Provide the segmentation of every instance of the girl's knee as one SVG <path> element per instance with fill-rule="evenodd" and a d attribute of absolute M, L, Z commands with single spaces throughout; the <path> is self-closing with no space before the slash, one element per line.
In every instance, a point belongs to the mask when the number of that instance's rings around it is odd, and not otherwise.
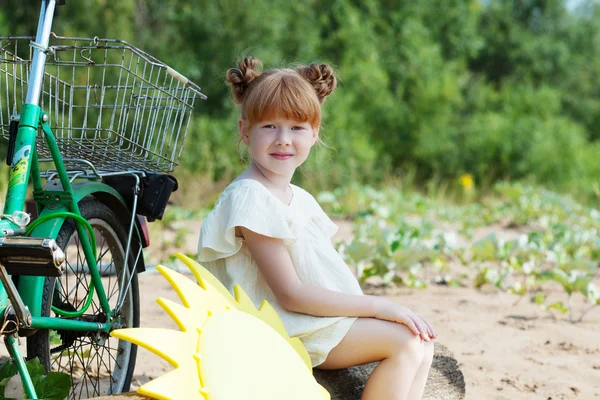
<path fill-rule="evenodd" d="M 393 329 L 397 331 L 393 338 L 390 348 L 390 357 L 400 357 L 405 360 L 410 360 L 417 364 L 421 364 L 424 360 L 426 353 L 425 345 L 433 342 L 424 343 L 419 336 L 415 335 L 404 325 L 396 324 L 398 326 Z M 432 344 L 430 348 L 434 348 Z"/>

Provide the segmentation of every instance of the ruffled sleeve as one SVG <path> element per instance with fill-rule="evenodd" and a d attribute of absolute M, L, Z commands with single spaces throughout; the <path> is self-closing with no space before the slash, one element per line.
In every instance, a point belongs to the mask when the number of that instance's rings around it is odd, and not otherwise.
<path fill-rule="evenodd" d="M 338 231 L 338 227 L 327 215 L 313 196 L 309 193 L 302 189 L 308 206 L 308 211 L 310 215 L 310 220 L 319 231 L 328 238 L 331 238 Z"/>
<path fill-rule="evenodd" d="M 329 238 L 333 237 L 338 230 L 338 226 L 331 220 L 319 206 L 319 210 L 312 218 L 313 221 L 324 235 Z"/>
<path fill-rule="evenodd" d="M 243 239 L 235 236 L 235 228 L 240 226 L 262 235 L 275 238 L 283 239 L 286 244 L 291 244 L 297 239 L 290 228 L 290 222 L 286 214 L 285 206 L 265 189 L 254 185 L 252 186 L 240 186 L 224 193 L 202 224 L 199 242 L 198 257 L 199 262 L 208 262 L 234 255 L 241 249 Z"/>

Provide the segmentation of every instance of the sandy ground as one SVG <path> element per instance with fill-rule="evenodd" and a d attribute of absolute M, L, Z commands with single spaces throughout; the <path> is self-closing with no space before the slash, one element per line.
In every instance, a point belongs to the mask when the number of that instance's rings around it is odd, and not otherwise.
<path fill-rule="evenodd" d="M 438 339 L 453 352 L 465 376 L 468 399 L 600 399 L 600 309 L 588 314 L 582 323 L 572 324 L 564 320 L 555 320 L 536 305 L 523 301 L 514 306 L 515 297 L 504 293 L 484 292 L 468 288 L 431 287 L 425 290 L 399 290 L 394 293 L 386 293 L 387 297 L 410 307 L 421 314 L 435 327 L 439 334 Z M 168 283 L 159 274 L 140 276 L 142 292 L 142 325 L 147 326 L 177 328 L 155 302 L 156 297 L 176 298 Z M 158 357 L 142 349 L 139 354 L 135 373 L 134 384 L 139 385 L 170 370 L 170 366 Z"/>
<path fill-rule="evenodd" d="M 563 315 L 553 315 L 525 299 L 519 301 L 516 296 L 491 289 L 482 290 L 431 285 L 425 290 L 401 289 L 377 293 L 408 306 L 423 316 L 435 327 L 439 334 L 438 340 L 447 346 L 454 354 L 465 376 L 467 391 L 467 399 L 600 399 L 600 306 L 589 313 L 582 322 L 575 324 L 568 322 L 568 317 Z M 140 276 L 142 325 L 147 326 L 177 328 L 155 302 L 157 296 L 177 300 L 176 296 L 162 275 L 151 272 Z M 135 373 L 134 384 L 139 385 L 170 370 L 170 366 L 159 358 L 141 349 Z M 352 228 L 344 221 L 336 221 L 340 227 L 337 237 L 348 237 Z M 199 225 L 189 221 L 186 224 L 191 237 L 197 237 Z M 574 309 L 579 310 L 583 300 L 578 297 L 573 299 Z M 195 252 L 195 239 L 185 246 L 188 252 Z M 160 240 L 168 233 L 154 231 L 155 239 Z M 557 290 L 556 296 L 563 295 Z"/>
<path fill-rule="evenodd" d="M 402 289 L 374 292 L 408 306 L 423 316 L 435 327 L 439 334 L 438 340 L 453 352 L 465 376 L 467 399 L 554 399 L 600 399 L 600 306 L 588 314 L 582 322 L 573 325 L 564 314 L 554 316 L 527 300 L 491 289 L 453 288 L 431 284 L 426 290 Z M 142 326 L 178 329 L 156 302 L 159 297 L 178 301 L 177 296 L 165 279 L 154 270 L 139 275 L 140 286 Z M 173 369 L 168 363 L 140 347 L 131 390 Z M 190 240 L 177 250 L 194 254 L 200 224 L 193 221 L 184 221 Z M 152 247 L 156 249 L 158 243 L 170 241 L 173 232 L 161 230 L 151 224 Z M 346 221 L 336 221 L 340 227 L 337 238 L 348 237 L 352 229 Z M 167 258 L 167 254 L 152 252 L 149 259 Z M 574 308 L 579 311 L 582 301 L 580 296 L 573 299 Z M 565 296 L 558 290 L 555 296 Z"/>

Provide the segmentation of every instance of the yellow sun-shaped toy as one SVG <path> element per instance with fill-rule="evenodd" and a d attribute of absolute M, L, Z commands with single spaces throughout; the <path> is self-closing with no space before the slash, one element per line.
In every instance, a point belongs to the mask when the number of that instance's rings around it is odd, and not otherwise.
<path fill-rule="evenodd" d="M 309 355 L 299 339 L 289 337 L 280 319 L 273 308 L 264 300 L 258 310 L 239 286 L 234 287 L 235 299 L 216 278 L 200 265 L 178 252 L 176 256 L 194 273 L 197 284 L 177 272 L 162 266 L 156 268 L 167 279 L 178 295 L 183 305 L 161 298 L 156 300 L 178 325 L 180 331 L 157 328 L 137 328 L 114 330 L 111 335 L 144 347 L 169 362 L 176 369 L 139 387 L 137 392 L 156 399 L 219 400 L 330 400 L 330 395 L 313 377 Z"/>

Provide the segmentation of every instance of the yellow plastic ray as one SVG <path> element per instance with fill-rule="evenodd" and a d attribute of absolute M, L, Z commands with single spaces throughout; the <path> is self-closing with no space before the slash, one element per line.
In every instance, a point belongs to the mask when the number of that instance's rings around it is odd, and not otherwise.
<path fill-rule="evenodd" d="M 180 332 L 167 329 L 157 328 L 126 328 L 116 330 L 111 333 L 112 336 L 128 341 L 143 347 L 156 354 L 167 361 L 172 365 L 177 368 L 189 361 L 194 361 L 193 356 L 189 351 L 190 348 L 195 348 L 197 342 L 198 332 Z"/>
<path fill-rule="evenodd" d="M 188 332 L 195 330 L 197 327 L 202 326 L 208 317 L 212 312 L 208 311 L 204 314 L 203 314 L 167 299 L 159 298 L 156 301 L 168 314 L 178 326 L 181 331 Z"/>
<path fill-rule="evenodd" d="M 239 285 L 234 285 L 233 290 L 234 288 L 234 295 L 235 299 L 238 304 L 238 309 L 254 315 L 258 317 L 258 311 L 251 300 Z"/>
<path fill-rule="evenodd" d="M 194 368 L 188 369 L 179 368 L 169 372 L 145 384 L 137 390 L 138 393 L 152 398 L 164 400 L 176 399 L 197 400 L 209 400 L 209 398 L 201 386 Z M 168 392 L 164 388 L 169 388 Z"/>
<path fill-rule="evenodd" d="M 224 297 L 213 287 L 205 282 L 206 290 L 198 287 L 198 285 L 187 278 L 183 275 L 168 268 L 159 265 L 155 268 L 166 278 L 177 293 L 184 305 L 189 308 L 193 307 L 196 309 L 202 309 L 209 310 L 213 312 L 222 311 L 229 308 L 236 308 L 236 303 L 232 296 Z"/>
<path fill-rule="evenodd" d="M 181 253 L 175 253 L 175 257 L 184 263 L 193 274 L 197 281 L 200 286 L 205 290 L 210 290 L 208 289 L 209 285 L 213 289 L 220 293 L 224 298 L 232 298 L 227 288 L 206 269 L 196 262 L 188 257 Z"/>
<path fill-rule="evenodd" d="M 126 340 L 143 347 L 156 354 L 174 366 L 176 369 L 138 388 L 138 392 L 147 396 L 159 399 L 175 399 L 208 400 L 201 391 L 202 387 L 197 368 L 197 361 L 192 350 L 197 348 L 199 332 L 195 330 L 183 332 L 157 328 L 130 328 L 112 331 L 111 335 L 120 339 Z"/>
<path fill-rule="evenodd" d="M 137 344 L 164 358 L 176 369 L 140 387 L 137 392 L 158 399 L 221 400 L 289 400 L 330 400 L 330 395 L 313 378 L 309 355 L 299 339 L 289 337 L 282 322 L 273 308 L 265 301 L 258 310 L 240 287 L 234 288 L 235 299 L 219 281 L 200 265 L 179 253 L 178 258 L 188 266 L 198 281 L 198 285 L 182 275 L 162 266 L 156 267 L 170 283 L 179 296 L 184 305 L 160 298 L 156 301 L 167 312 L 180 328 L 181 332 L 164 329 L 139 328 L 115 330 L 111 335 Z"/>

